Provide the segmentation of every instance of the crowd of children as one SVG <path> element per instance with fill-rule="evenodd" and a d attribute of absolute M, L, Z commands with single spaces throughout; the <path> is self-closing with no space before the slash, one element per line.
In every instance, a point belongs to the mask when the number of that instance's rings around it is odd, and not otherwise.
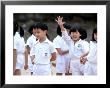
<path fill-rule="evenodd" d="M 29 69 L 30 74 L 33 75 L 52 75 L 52 66 L 54 66 L 56 71 L 56 75 L 97 75 L 97 28 L 94 29 L 91 38 L 93 39 L 89 42 L 88 43 L 85 39 L 87 38 L 87 34 L 86 30 L 81 27 L 80 24 L 76 23 L 75 22 L 72 26 L 68 24 L 63 21 L 63 17 L 58 16 L 55 20 L 56 21 L 58 25 L 57 30 L 57 34 L 56 38 L 54 38 L 53 42 L 49 40 L 48 31 L 48 26 L 45 24 L 40 22 L 33 24 L 29 29 L 29 33 L 32 35 L 27 39 L 26 44 L 25 44 L 23 36 L 24 34 L 24 32 L 21 26 L 14 22 L 14 39 L 13 58 L 13 74 L 16 75 L 21 75 L 21 70 L 24 67 L 25 70 Z M 55 61 L 55 63 L 52 62 Z"/>

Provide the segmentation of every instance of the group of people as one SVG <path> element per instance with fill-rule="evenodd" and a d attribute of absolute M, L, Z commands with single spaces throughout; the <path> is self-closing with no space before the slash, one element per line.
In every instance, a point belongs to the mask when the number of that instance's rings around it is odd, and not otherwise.
<path fill-rule="evenodd" d="M 25 44 L 23 36 L 24 36 L 24 32 L 21 26 L 14 22 L 14 39 L 13 58 L 13 74 L 16 75 L 21 75 L 21 69 L 23 69 L 23 67 L 26 71 L 28 68 L 32 76 L 33 75 L 52 75 L 52 70 L 51 66 L 54 66 L 56 71 L 56 75 L 97 75 L 97 28 L 94 29 L 91 37 L 91 41 L 89 42 L 88 43 L 85 39 L 87 38 L 87 34 L 86 30 L 82 28 L 79 24 L 76 23 L 71 26 L 63 21 L 63 17 L 58 16 L 55 21 L 56 21 L 58 25 L 57 30 L 57 34 L 56 38 L 52 41 L 49 40 L 48 31 L 48 27 L 46 24 L 39 22 L 34 24 L 30 27 L 29 31 L 31 34 L 31 36 L 27 39 L 26 44 Z"/>

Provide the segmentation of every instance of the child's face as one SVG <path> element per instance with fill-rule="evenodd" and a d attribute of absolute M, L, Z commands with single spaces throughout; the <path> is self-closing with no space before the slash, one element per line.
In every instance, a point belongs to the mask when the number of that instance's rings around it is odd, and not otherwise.
<path fill-rule="evenodd" d="M 73 41 L 78 41 L 79 40 L 81 35 L 80 34 L 77 30 L 76 32 L 71 32 L 71 35 L 70 35 Z"/>
<path fill-rule="evenodd" d="M 40 39 L 38 40 L 45 38 L 47 31 L 45 29 L 44 31 L 39 28 L 36 30 L 36 35 L 37 39 Z"/>
<path fill-rule="evenodd" d="M 94 33 L 94 38 L 97 42 L 97 33 Z"/>

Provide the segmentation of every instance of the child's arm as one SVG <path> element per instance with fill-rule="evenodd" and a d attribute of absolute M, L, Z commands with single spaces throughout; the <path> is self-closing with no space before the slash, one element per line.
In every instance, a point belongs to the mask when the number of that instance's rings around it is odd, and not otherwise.
<path fill-rule="evenodd" d="M 63 24 L 66 23 L 62 21 L 63 19 L 63 17 L 59 17 L 61 16 L 57 17 L 57 20 L 56 21 L 60 27 L 61 28 L 62 36 L 66 43 L 69 45 L 71 43 L 69 43 L 71 39 L 67 32 L 68 31 L 64 28 Z"/>
<path fill-rule="evenodd" d="M 13 49 L 13 74 L 14 74 L 16 66 L 17 58 L 17 53 L 16 49 Z"/>
<path fill-rule="evenodd" d="M 84 54 L 80 57 L 80 62 L 81 64 L 85 64 L 87 60 L 87 55 L 90 53 L 88 52 Z"/>
<path fill-rule="evenodd" d="M 55 61 L 56 59 L 56 52 L 52 53 L 51 52 L 51 56 L 52 56 L 50 60 L 51 61 Z"/>
<path fill-rule="evenodd" d="M 34 64 L 35 56 L 35 47 L 33 46 L 30 52 L 30 56 L 32 64 Z"/>
<path fill-rule="evenodd" d="M 70 50 L 62 51 L 61 48 L 56 48 L 56 49 L 59 54 L 60 55 L 64 55 L 70 52 L 68 51 Z"/>
<path fill-rule="evenodd" d="M 28 68 L 28 51 L 26 47 L 25 50 L 25 62 L 24 69 L 27 70 Z"/>

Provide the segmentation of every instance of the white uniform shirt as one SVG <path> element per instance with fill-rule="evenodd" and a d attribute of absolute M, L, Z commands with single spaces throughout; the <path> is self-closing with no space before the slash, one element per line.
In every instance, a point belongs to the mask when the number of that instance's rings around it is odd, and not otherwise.
<path fill-rule="evenodd" d="M 14 49 L 18 50 L 17 51 L 17 53 L 24 53 L 25 49 L 25 42 L 23 37 L 20 37 L 20 34 L 17 32 L 16 31 L 14 38 Z"/>
<path fill-rule="evenodd" d="M 25 42 L 23 37 L 20 37 L 20 34 L 17 32 L 16 31 L 14 38 L 14 49 L 18 50 L 17 51 L 17 62 L 20 63 L 24 63 L 24 58 L 25 46 Z"/>
<path fill-rule="evenodd" d="M 64 51 L 65 51 L 69 50 L 68 46 L 62 37 L 58 35 L 53 41 L 55 48 L 59 48 Z M 63 58 L 62 60 L 62 56 L 57 53 L 57 60 L 58 62 L 62 62 Z M 64 54 L 66 55 L 62 55 L 64 56 L 68 58 L 69 58 L 69 54 Z"/>
<path fill-rule="evenodd" d="M 46 40 L 41 43 L 38 41 L 40 40 L 36 41 L 36 43 L 33 47 L 31 51 L 30 56 L 35 55 L 35 63 L 38 64 L 49 64 L 50 63 L 51 55 L 51 54 L 55 52 L 55 47 L 54 49 L 53 43 L 46 38 Z"/>
<path fill-rule="evenodd" d="M 30 51 L 36 42 L 36 37 L 32 34 L 28 39 L 26 45 L 29 45 L 30 49 Z"/>
<path fill-rule="evenodd" d="M 93 63 L 97 63 L 97 43 L 92 41 L 90 41 L 90 49 L 89 53 L 87 57 L 89 62 Z"/>
<path fill-rule="evenodd" d="M 70 57 L 72 60 L 77 59 L 78 59 L 82 56 L 80 55 L 87 53 L 89 50 L 89 43 L 87 41 L 83 40 L 81 40 L 81 39 L 74 44 L 73 40 L 71 38 L 68 34 L 66 30 L 62 32 L 62 36 L 65 41 L 68 45 L 69 47 L 69 51 Z"/>

